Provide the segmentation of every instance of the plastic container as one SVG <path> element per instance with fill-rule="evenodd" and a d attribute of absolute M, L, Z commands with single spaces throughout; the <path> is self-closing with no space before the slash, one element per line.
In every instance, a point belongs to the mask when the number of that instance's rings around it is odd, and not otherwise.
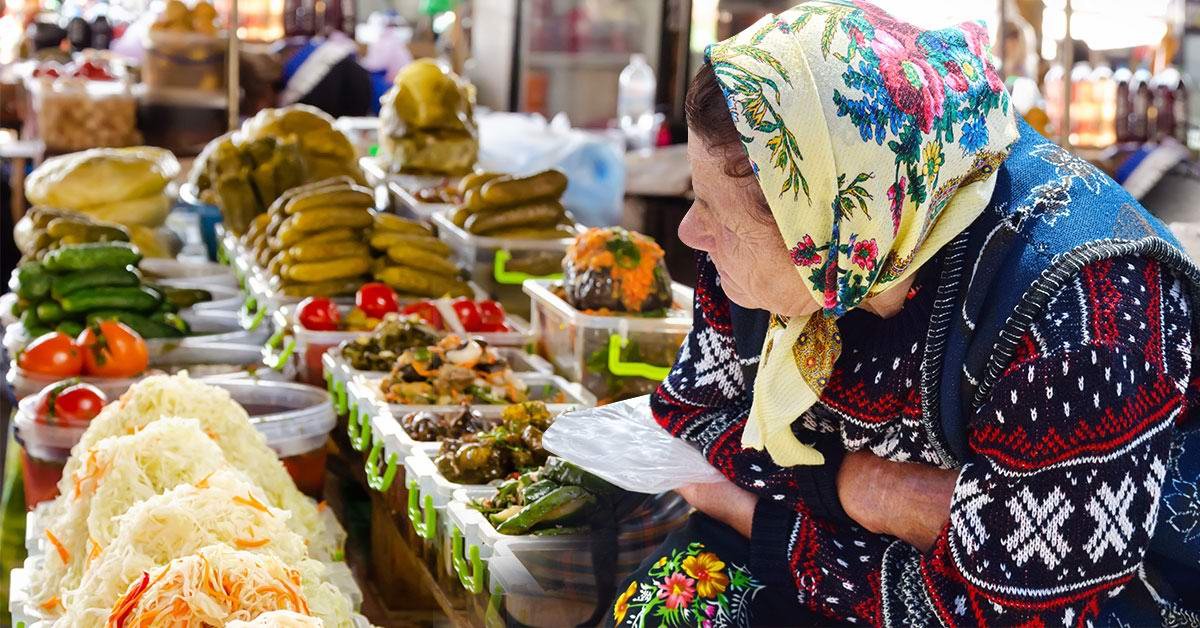
<path fill-rule="evenodd" d="M 651 393 L 666 376 L 682 343 L 692 327 L 692 290 L 678 283 L 672 285 L 674 304 L 665 318 L 647 318 L 632 316 L 607 316 L 588 314 L 573 307 L 555 293 L 556 282 L 544 280 L 529 280 L 524 283 L 524 290 L 532 299 L 531 325 L 538 340 L 538 350 L 569 380 L 579 382 L 603 404 Z"/>
<path fill-rule="evenodd" d="M 476 512 L 477 517 L 468 517 L 461 546 L 466 554 L 455 553 L 452 560 L 458 568 L 469 569 L 471 585 L 482 580 L 478 570 L 486 570 L 490 594 L 489 613 L 496 615 L 502 625 L 547 626 L 582 625 L 602 603 L 610 613 L 612 600 L 600 600 L 596 585 L 592 548 L 593 536 L 589 534 L 567 537 L 510 536 L 498 534 L 485 517 Z M 654 552 L 667 535 L 684 524 L 692 509 L 678 496 L 668 493 L 650 499 L 645 515 L 634 525 L 619 528 L 615 547 L 599 550 L 617 553 L 616 564 L 611 576 L 615 587 Z M 466 501 L 491 495 L 496 489 L 487 488 L 459 492 L 452 507 L 456 513 L 461 513 Z M 481 556 L 478 562 L 471 560 L 476 554 L 475 547 Z M 452 542 L 459 531 L 451 530 Z"/>
<path fill-rule="evenodd" d="M 348 401 L 346 386 L 349 381 L 359 377 L 381 377 L 384 372 L 366 371 L 353 368 L 341 354 L 338 348 L 334 347 L 326 351 L 322 358 L 322 369 L 326 387 L 339 414 L 344 416 L 348 409 Z M 518 349 L 501 347 L 497 349 L 498 353 L 508 361 L 515 373 L 535 373 L 552 374 L 552 368 L 548 362 L 538 356 L 530 354 Z"/>
<path fill-rule="evenodd" d="M 26 509 L 32 510 L 37 504 L 53 499 L 58 493 L 57 487 L 72 448 L 86 431 L 86 426 L 55 426 L 40 424 L 34 420 L 38 398 L 32 395 L 21 400 L 13 419 L 15 439 L 21 447 L 21 459 Z"/>
<path fill-rule="evenodd" d="M 379 378 L 356 376 L 346 384 L 346 404 L 348 415 L 348 435 L 352 448 L 364 452 L 376 444 L 374 431 L 382 429 L 385 437 L 377 445 L 382 448 L 386 446 L 388 456 L 394 453 L 397 462 L 403 461 L 418 446 L 426 444 L 412 439 L 400 426 L 399 419 L 412 412 L 429 411 L 441 414 L 455 413 L 461 410 L 461 406 L 409 406 L 386 403 L 379 392 Z M 518 373 L 518 377 L 527 383 L 535 399 L 547 393 L 554 394 L 561 392 L 565 397 L 565 403 L 547 403 L 548 410 L 555 416 L 571 410 L 594 406 L 594 399 L 577 385 L 571 384 L 559 377 L 544 373 Z M 507 405 L 481 405 L 471 406 L 484 417 L 498 419 Z"/>
<path fill-rule="evenodd" d="M 101 389 L 109 400 L 115 400 L 137 381 L 149 375 L 187 370 L 195 379 L 224 378 L 247 379 L 269 381 L 290 381 L 294 376 L 294 371 L 288 370 L 278 372 L 263 366 L 261 352 L 257 346 L 250 344 L 222 343 L 215 342 L 187 344 L 152 357 L 150 367 L 144 374 L 130 378 L 80 377 L 81 381 L 94 385 Z M 65 378 L 28 372 L 13 364 L 5 376 L 17 401 L 34 395 L 46 387 Z"/>
<path fill-rule="evenodd" d="M 453 205 L 445 203 L 427 203 L 417 199 L 415 193 L 421 189 L 446 181 L 444 177 L 395 174 L 389 173 L 385 167 L 376 156 L 360 159 L 360 164 L 369 180 L 375 185 L 386 187 L 393 205 L 400 214 L 428 222 L 436 214 L 453 209 Z"/>
<path fill-rule="evenodd" d="M 210 286 L 236 289 L 238 285 L 236 277 L 227 266 L 197 259 L 185 260 L 170 258 L 144 258 L 138 265 L 147 281 L 155 282 L 170 281 L 187 281 L 190 287 L 206 288 Z"/>
<path fill-rule="evenodd" d="M 29 135 L 42 138 L 49 153 L 65 153 L 101 147 L 123 147 L 141 144 L 143 139 L 137 127 L 137 100 L 130 86 L 122 81 L 100 81 L 71 78 L 51 79 L 47 77 L 35 77 L 26 82 L 26 86 L 30 93 L 33 113 L 29 121 Z"/>
<path fill-rule="evenodd" d="M 283 459 L 299 486 L 302 478 L 309 480 L 314 472 L 304 466 L 319 462 L 321 474 L 324 468 L 324 438 L 336 422 L 328 403 L 328 396 L 319 389 L 257 378 L 251 372 L 197 375 L 197 379 L 229 389 L 251 414 L 256 426 L 267 435 L 269 444 Z M 28 509 L 57 496 L 57 485 L 71 450 L 87 427 L 53 426 L 37 423 L 34 419 L 40 390 L 62 379 L 25 373 L 15 367 L 6 375 L 20 404 L 14 418 L 14 435 L 21 446 L 26 505 Z M 200 347 L 190 353 L 173 355 L 211 361 L 242 359 L 253 359 L 258 356 L 251 346 Z M 102 389 L 109 402 L 115 401 L 131 386 L 144 377 L 163 371 L 153 369 L 137 378 L 80 378 Z M 255 411 L 271 404 L 290 409 L 285 416 L 255 416 Z M 311 494 L 319 494 L 324 478 L 300 487 Z M 311 445 L 316 440 L 315 431 L 323 427 L 319 448 Z M 277 399 L 281 394 L 289 397 L 283 401 Z M 320 402 L 320 409 L 310 406 Z M 310 391 L 320 393 L 319 398 Z M 261 397 L 268 401 L 255 401 Z"/>
<path fill-rule="evenodd" d="M 521 287 L 526 279 L 562 279 L 562 262 L 572 238 L 548 240 L 499 238 L 475 235 L 455 225 L 448 212 L 433 213 L 432 219 L 438 230 L 439 238 L 453 249 L 458 260 L 471 274 L 472 280 L 503 305 L 506 311 L 526 317 L 530 315 L 530 300 Z"/>
<path fill-rule="evenodd" d="M 217 379 L 209 382 L 225 389 L 251 415 L 251 423 L 266 436 L 268 446 L 276 453 L 301 491 L 312 496 L 319 496 L 323 491 L 327 452 L 325 446 L 329 434 L 336 425 L 337 421 L 327 393 L 321 389 L 294 383 L 241 381 L 234 379 Z"/>
<path fill-rule="evenodd" d="M 142 68 L 142 80 L 148 86 L 154 88 L 183 88 L 214 92 L 221 91 L 225 87 L 227 41 L 226 37 L 187 32 L 153 31 L 148 32 L 146 40 L 146 54 Z"/>

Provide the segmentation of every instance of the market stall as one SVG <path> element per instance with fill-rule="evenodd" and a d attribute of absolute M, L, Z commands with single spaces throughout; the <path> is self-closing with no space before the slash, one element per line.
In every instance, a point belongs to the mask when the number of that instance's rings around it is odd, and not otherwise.
<path fill-rule="evenodd" d="M 230 622 L 283 613 L 319 619 L 327 626 L 400 625 L 436 616 L 467 627 L 506 622 L 548 626 L 597 620 L 614 598 L 614 586 L 691 512 L 677 495 L 628 492 L 547 452 L 541 437 L 562 415 L 648 393 L 663 378 L 691 325 L 691 290 L 671 281 L 660 245 L 637 232 L 579 226 L 567 204 L 569 176 L 557 168 L 514 172 L 479 170 L 473 86 L 433 62 L 418 61 L 397 75 L 378 124 L 340 122 L 305 104 L 262 111 L 205 145 L 185 173 L 170 151 L 143 147 L 97 148 L 48 159 L 29 176 L 24 190 L 32 205 L 16 229 L 22 256 L 2 303 L 10 389 L 18 401 L 4 533 L 25 539 L 23 556 L 10 563 L 8 608 L 15 626 L 139 620 L 167 612 Z M 265 598 L 220 588 L 223 577 L 252 581 L 273 594 Z M 218 263 L 205 260 L 184 244 L 208 241 Z M 202 526 L 186 525 L 190 512 L 204 512 Z"/>

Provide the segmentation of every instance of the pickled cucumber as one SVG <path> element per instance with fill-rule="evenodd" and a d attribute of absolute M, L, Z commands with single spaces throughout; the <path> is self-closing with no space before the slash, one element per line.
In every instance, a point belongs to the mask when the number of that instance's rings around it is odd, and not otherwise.
<path fill-rule="evenodd" d="M 294 298 L 302 298 L 310 296 L 316 296 L 331 297 L 347 295 L 353 295 L 363 282 L 359 278 L 355 278 L 317 282 L 296 282 L 288 281 L 279 286 L 279 290 L 284 296 Z"/>
<path fill-rule="evenodd" d="M 366 208 L 333 208 L 331 209 L 314 209 L 294 214 L 284 220 L 279 229 L 278 234 L 294 230 L 305 232 L 321 231 L 326 229 L 339 228 L 348 228 L 355 229 L 369 227 L 373 222 L 371 214 Z"/>
<path fill-rule="evenodd" d="M 472 290 L 467 283 L 455 277 L 435 275 L 410 268 L 397 266 L 392 266 L 376 270 L 374 275 L 376 279 L 387 284 L 400 293 L 430 298 L 438 298 L 444 296 L 456 297 L 472 295 Z"/>
<path fill-rule="evenodd" d="M 435 237 L 409 234 L 396 232 L 376 232 L 370 239 L 370 246 L 378 250 L 385 251 L 394 246 L 407 246 L 431 252 L 446 257 L 450 256 L 452 252 L 449 246 Z"/>
<path fill-rule="evenodd" d="M 558 170 L 551 169 L 526 177 L 505 176 L 487 182 L 480 190 L 482 200 L 488 204 L 496 207 L 530 203 L 542 200 L 558 200 L 566 190 L 568 181 L 566 175 Z"/>
<path fill-rule="evenodd" d="M 451 261 L 437 254 L 403 245 L 397 245 L 388 249 L 387 254 L 388 258 L 397 264 L 409 267 L 419 271 L 448 276 L 458 276 L 459 268 Z"/>
<path fill-rule="evenodd" d="M 281 275 L 287 280 L 306 282 L 322 282 L 359 276 L 369 271 L 371 267 L 371 260 L 366 257 L 342 257 L 321 262 L 295 263 L 289 266 L 285 266 Z"/>
<path fill-rule="evenodd" d="M 284 213 L 291 215 L 308 210 L 335 207 L 351 207 L 374 208 L 374 196 L 368 189 L 360 186 L 340 187 L 319 191 L 294 198 L 287 203 L 284 208 Z"/>
<path fill-rule="evenodd" d="M 419 222 L 407 219 L 395 214 L 380 212 L 375 215 L 374 220 L 374 227 L 378 230 L 389 231 L 419 235 L 433 235 L 432 230 L 426 225 Z"/>
<path fill-rule="evenodd" d="M 287 253 L 292 261 L 301 263 L 318 262 L 340 257 L 361 257 L 365 258 L 370 256 L 370 249 L 367 244 L 360 241 L 350 240 L 336 240 L 313 242 L 309 238 L 287 249 Z"/>
<path fill-rule="evenodd" d="M 565 215 L 565 210 L 561 204 L 556 201 L 551 201 L 511 208 L 485 211 L 475 214 L 466 221 L 465 228 L 470 232 L 477 235 L 488 235 L 497 231 L 519 228 L 551 227 L 557 224 Z"/>
<path fill-rule="evenodd" d="M 460 181 L 458 188 L 458 192 L 460 196 L 465 196 L 469 190 L 478 190 L 485 184 L 504 175 L 500 173 L 488 172 L 476 172 L 464 176 Z"/>

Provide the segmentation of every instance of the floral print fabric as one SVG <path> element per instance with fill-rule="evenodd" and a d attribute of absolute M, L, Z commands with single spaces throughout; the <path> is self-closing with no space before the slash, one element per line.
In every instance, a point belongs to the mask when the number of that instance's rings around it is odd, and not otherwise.
<path fill-rule="evenodd" d="M 742 439 L 745 446 L 766 449 L 779 464 L 820 464 L 820 454 L 795 440 L 789 425 L 816 402 L 841 348 L 833 320 L 908 276 L 969 225 L 986 208 L 995 186 L 995 172 L 1018 135 L 1008 96 L 990 58 L 988 36 L 980 23 L 930 31 L 899 21 L 872 4 L 856 0 L 815 0 L 778 15 L 768 15 L 743 33 L 709 48 L 708 55 L 780 232 L 791 250 L 791 260 L 824 311 L 811 317 L 775 320 L 764 347 L 749 424 Z"/>
<path fill-rule="evenodd" d="M 617 599 L 613 611 L 614 625 L 635 627 L 654 626 L 712 628 L 749 625 L 749 607 L 754 598 L 764 587 L 743 568 L 723 561 L 716 553 L 707 550 L 702 542 L 693 542 L 681 549 L 672 549 L 669 554 L 660 558 L 646 574 L 646 579 L 633 581 Z"/>

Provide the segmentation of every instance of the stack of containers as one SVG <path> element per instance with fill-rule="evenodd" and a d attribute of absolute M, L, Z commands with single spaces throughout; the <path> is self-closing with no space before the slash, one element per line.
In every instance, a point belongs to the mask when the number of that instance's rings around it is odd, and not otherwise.
<path fill-rule="evenodd" d="M 447 415 L 462 411 L 460 406 L 427 406 L 387 404 L 378 393 L 378 379 L 355 378 L 347 387 L 350 408 L 349 433 L 352 446 L 367 453 L 365 469 L 369 486 L 386 495 L 385 499 L 399 512 L 406 512 L 417 536 L 424 540 L 424 552 L 431 568 L 437 568 L 441 548 L 448 545 L 445 511 L 455 490 L 464 486 L 449 482 L 438 472 L 431 457 L 441 445 L 415 441 L 400 426 L 399 419 L 410 413 L 424 411 Z M 580 387 L 557 376 L 542 372 L 528 372 L 517 374 L 528 386 L 531 400 L 561 399 L 546 406 L 553 416 L 594 405 L 595 399 Z M 499 419 L 506 405 L 472 405 L 485 418 Z M 442 575 L 449 576 L 449 569 L 442 569 Z"/>

